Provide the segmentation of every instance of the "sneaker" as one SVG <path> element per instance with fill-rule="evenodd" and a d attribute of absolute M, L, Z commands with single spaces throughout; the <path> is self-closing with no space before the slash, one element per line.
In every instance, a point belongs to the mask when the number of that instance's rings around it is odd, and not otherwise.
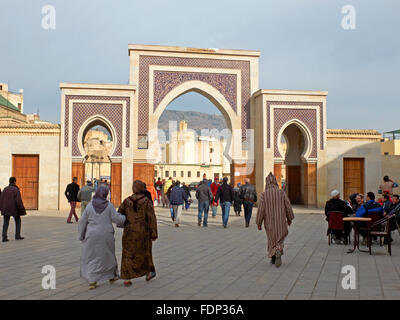
<path fill-rule="evenodd" d="M 275 265 L 278 269 L 280 267 L 282 263 L 281 256 L 282 254 L 280 250 L 277 250 L 275 254 Z"/>
<path fill-rule="evenodd" d="M 198 226 L 201 226 L 201 220 L 198 220 Z"/>
<path fill-rule="evenodd" d="M 227 225 L 223 225 L 224 228 L 227 228 Z"/>
<path fill-rule="evenodd" d="M 15 237 L 15 240 L 22 240 L 25 238 L 20 236 L 19 237 Z"/>
<path fill-rule="evenodd" d="M 2 242 L 8 242 L 9 241 L 8 238 L 4 238 L 3 237 Z"/>
<path fill-rule="evenodd" d="M 67 221 L 66 223 L 70 224 L 74 223 L 72 221 Z"/>

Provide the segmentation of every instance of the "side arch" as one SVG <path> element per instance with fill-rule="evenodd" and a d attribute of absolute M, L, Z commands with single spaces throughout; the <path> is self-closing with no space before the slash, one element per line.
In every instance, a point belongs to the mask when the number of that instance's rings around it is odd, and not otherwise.
<path fill-rule="evenodd" d="M 84 146 L 84 139 L 87 132 L 95 126 L 100 125 L 106 128 L 110 133 L 112 137 L 112 148 L 109 154 L 110 159 L 115 151 L 118 141 L 116 129 L 110 121 L 106 117 L 99 115 L 95 115 L 90 117 L 83 123 L 79 129 L 77 136 L 77 140 L 76 142 L 83 160 L 87 155 Z"/>
<path fill-rule="evenodd" d="M 297 119 L 292 119 L 288 121 L 281 127 L 277 136 L 277 141 L 274 142 L 277 144 L 279 155 L 280 153 L 280 157 L 284 159 L 283 150 L 282 152 L 280 141 L 285 129 L 291 125 L 295 125 L 300 130 L 303 135 L 305 144 L 304 149 L 301 155 L 300 156 L 301 160 L 306 161 L 310 158 L 310 155 L 312 151 L 312 148 L 313 144 L 311 131 L 309 129 L 301 120 Z M 286 141 L 288 148 L 290 143 L 287 138 Z"/>

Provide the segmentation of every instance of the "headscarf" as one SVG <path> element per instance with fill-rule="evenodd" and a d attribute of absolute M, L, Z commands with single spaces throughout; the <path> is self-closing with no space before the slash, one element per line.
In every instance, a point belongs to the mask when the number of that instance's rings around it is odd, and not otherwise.
<path fill-rule="evenodd" d="M 278 187 L 278 185 L 277 181 L 275 177 L 272 173 L 273 172 L 270 172 L 266 179 L 266 185 L 265 189 L 272 187 Z"/>
<path fill-rule="evenodd" d="M 100 185 L 97 190 L 94 196 L 92 201 L 92 205 L 96 213 L 102 213 L 107 207 L 109 202 L 107 199 L 107 195 L 108 197 L 109 190 L 106 186 L 102 185 Z"/>

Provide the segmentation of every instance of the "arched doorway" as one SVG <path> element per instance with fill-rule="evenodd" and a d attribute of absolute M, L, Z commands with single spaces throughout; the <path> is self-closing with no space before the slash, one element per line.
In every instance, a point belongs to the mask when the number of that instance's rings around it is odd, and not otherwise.
<path fill-rule="evenodd" d="M 101 124 L 94 123 L 85 130 L 83 137 L 83 144 L 86 155 L 85 158 L 85 181 L 91 180 L 93 184 L 96 181 L 103 181 L 107 184 L 109 184 L 111 180 L 111 163 L 110 156 L 113 145 L 112 136 L 108 128 Z"/>
<path fill-rule="evenodd" d="M 187 184 L 199 182 L 204 176 L 212 180 L 216 177 L 230 176 L 230 163 L 227 145 L 231 140 L 229 136 L 231 125 L 227 114 L 222 113 L 212 100 L 203 92 L 199 90 L 190 90 L 179 95 L 168 104 L 160 116 L 158 121 L 160 157 L 159 163 L 155 164 L 155 178 L 166 179 L 171 178 L 175 180 L 183 181 Z"/>

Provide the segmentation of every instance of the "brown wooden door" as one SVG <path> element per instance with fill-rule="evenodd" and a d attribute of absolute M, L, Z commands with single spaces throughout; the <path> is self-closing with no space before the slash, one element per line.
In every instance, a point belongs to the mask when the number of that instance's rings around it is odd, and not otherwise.
<path fill-rule="evenodd" d="M 73 177 L 77 177 L 78 181 L 77 182 L 80 188 L 82 188 L 85 184 L 85 164 L 81 162 L 73 162 L 72 165 L 72 170 L 71 183 Z M 77 206 L 78 209 L 80 207 L 80 203 L 78 201 Z"/>
<path fill-rule="evenodd" d="M 303 204 L 302 198 L 301 195 L 301 166 L 297 165 L 290 165 L 292 166 L 286 165 L 287 171 L 287 182 L 288 196 L 292 204 Z"/>
<path fill-rule="evenodd" d="M 364 158 L 343 158 L 343 176 L 344 186 L 343 191 L 344 189 L 344 199 L 348 199 L 349 196 L 354 193 L 359 193 L 364 194 Z"/>
<path fill-rule="evenodd" d="M 134 163 L 133 166 L 133 180 L 140 180 L 142 181 L 147 185 L 151 184 L 149 183 L 154 183 L 154 171 L 155 169 L 153 164 L 143 163 Z"/>
<path fill-rule="evenodd" d="M 121 190 L 122 170 L 121 163 L 111 163 L 111 184 L 110 188 L 111 194 L 111 201 L 114 206 L 117 207 L 121 204 Z"/>
<path fill-rule="evenodd" d="M 20 189 L 21 195 L 24 205 L 26 209 L 34 210 L 38 210 L 38 201 L 39 167 L 39 155 L 12 155 L 12 174 L 16 179 L 16 184 Z"/>

